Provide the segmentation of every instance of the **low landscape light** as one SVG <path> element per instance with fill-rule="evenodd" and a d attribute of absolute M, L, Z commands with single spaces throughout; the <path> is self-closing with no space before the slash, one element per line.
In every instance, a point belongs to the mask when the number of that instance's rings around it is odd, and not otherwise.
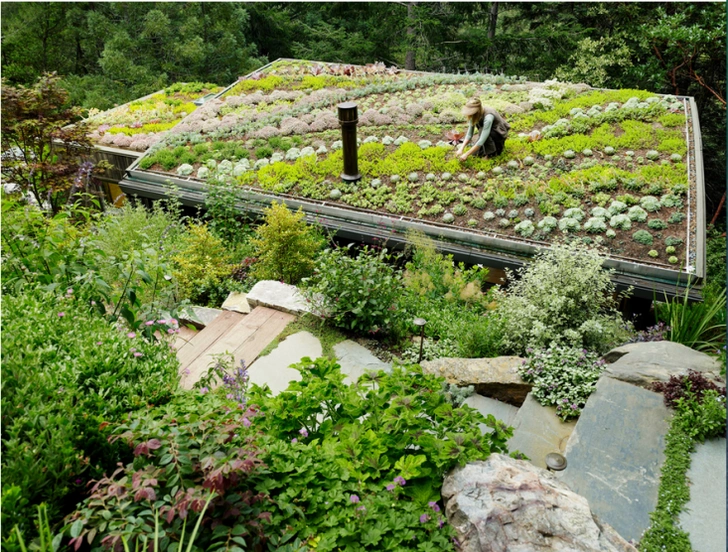
<path fill-rule="evenodd" d="M 558 453 L 550 453 L 546 455 L 545 460 L 547 467 L 548 471 L 560 471 L 564 470 L 567 466 L 567 460 L 562 454 Z"/>
<path fill-rule="evenodd" d="M 418 317 L 413 320 L 414 325 L 420 327 L 420 348 L 418 360 L 418 364 L 421 363 L 423 354 L 424 334 L 424 327 L 426 323 L 425 319 Z"/>

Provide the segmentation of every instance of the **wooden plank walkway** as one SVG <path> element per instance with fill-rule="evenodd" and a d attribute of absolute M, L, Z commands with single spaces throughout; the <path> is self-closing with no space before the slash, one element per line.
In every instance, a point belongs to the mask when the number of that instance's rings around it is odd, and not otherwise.
<path fill-rule="evenodd" d="M 262 350 L 280 334 L 290 321 L 296 319 L 295 315 L 264 307 L 255 307 L 248 316 L 227 310 L 213 320 L 210 324 L 191 338 L 181 337 L 177 342 L 178 349 L 177 354 L 180 361 L 180 386 L 185 389 L 191 389 L 213 362 L 213 356 L 222 353 L 231 353 L 234 357 L 234 365 L 238 366 L 242 359 L 248 367 L 255 360 Z"/>

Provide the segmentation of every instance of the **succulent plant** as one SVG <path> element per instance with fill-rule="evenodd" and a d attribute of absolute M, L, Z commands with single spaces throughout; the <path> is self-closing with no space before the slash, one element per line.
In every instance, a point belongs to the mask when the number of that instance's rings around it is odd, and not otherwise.
<path fill-rule="evenodd" d="M 649 160 L 654 160 L 652 161 L 659 159 L 660 155 L 658 151 L 654 150 L 648 150 L 645 155 Z"/>
<path fill-rule="evenodd" d="M 655 230 L 661 230 L 667 227 L 667 223 L 660 219 L 650 219 L 647 223 L 647 225 L 650 229 Z"/>
<path fill-rule="evenodd" d="M 501 218 L 498 222 L 499 226 L 505 228 L 509 226 L 510 224 L 510 220 L 506 218 Z"/>
<path fill-rule="evenodd" d="M 548 233 L 552 230 L 558 226 L 558 220 L 551 216 L 547 216 L 540 220 L 537 224 L 538 229 L 542 230 L 543 232 Z"/>
<path fill-rule="evenodd" d="M 383 137 L 381 143 L 386 146 L 393 144 L 395 140 L 393 137 L 387 135 Z"/>
<path fill-rule="evenodd" d="M 627 215 L 631 221 L 636 222 L 645 222 L 647 219 L 647 213 L 644 209 L 636 205 L 628 209 Z"/>
<path fill-rule="evenodd" d="M 678 196 L 671 194 L 666 194 L 660 197 L 660 204 L 668 208 L 680 208 L 684 205 L 682 199 Z"/>
<path fill-rule="evenodd" d="M 444 181 L 448 181 L 452 178 L 452 174 L 448 172 L 444 172 L 441 176 L 441 179 Z"/>
<path fill-rule="evenodd" d="M 676 264 L 680 261 L 679 260 L 676 256 L 671 256 L 668 258 L 668 262 L 671 264 Z"/>
<path fill-rule="evenodd" d="M 563 214 L 564 218 L 572 218 L 580 222 L 584 219 L 585 213 L 579 208 L 570 208 L 565 210 Z"/>
<path fill-rule="evenodd" d="M 407 142 L 409 142 L 409 140 L 407 137 L 403 136 L 399 136 L 398 138 L 394 140 L 393 144 L 397 146 L 399 146 Z"/>
<path fill-rule="evenodd" d="M 516 169 L 520 168 L 520 163 L 519 165 L 518 161 L 512 160 L 507 163 L 507 167 L 511 169 Z"/>
<path fill-rule="evenodd" d="M 502 167 L 498 166 L 497 166 L 492 169 L 491 170 L 492 173 L 496 175 L 499 175 L 503 174 L 504 171 Z"/>
<path fill-rule="evenodd" d="M 608 218 L 611 216 L 608 210 L 602 207 L 599 207 L 599 206 L 592 209 L 591 212 L 592 217 Z"/>
<path fill-rule="evenodd" d="M 515 232 L 524 237 L 530 237 L 535 231 L 535 227 L 532 221 L 528 220 L 523 221 L 518 223 L 514 228 Z"/>
<path fill-rule="evenodd" d="M 432 181 L 436 180 L 436 175 L 433 173 L 427 173 L 425 177 L 426 180 L 428 181 Z"/>
<path fill-rule="evenodd" d="M 442 218 L 442 221 L 449 224 L 454 222 L 455 218 L 455 216 L 451 213 L 445 213 Z"/>
<path fill-rule="evenodd" d="M 623 202 L 617 200 L 613 200 L 607 210 L 611 216 L 613 216 L 622 213 L 627 210 L 627 205 Z"/>
<path fill-rule="evenodd" d="M 582 154 L 587 157 L 591 157 L 593 155 L 593 151 L 591 149 L 587 148 L 583 150 L 582 149 Z"/>
<path fill-rule="evenodd" d="M 545 154 L 547 155 L 544 155 L 544 160 L 548 162 L 553 160 L 553 155 L 549 154 Z"/>
<path fill-rule="evenodd" d="M 472 218 L 467 221 L 467 225 L 472 228 L 474 228 L 478 226 L 478 222 L 476 219 L 472 219 Z"/>
<path fill-rule="evenodd" d="M 418 182 L 419 180 L 419 174 L 416 172 L 412 172 L 407 175 L 407 179 L 411 182 Z"/>
<path fill-rule="evenodd" d="M 177 174 L 181 176 L 186 176 L 190 175 L 193 171 L 193 166 L 185 163 L 185 164 L 180 165 L 177 169 Z"/>
<path fill-rule="evenodd" d="M 683 241 L 682 239 L 674 236 L 669 236 L 664 239 L 665 246 L 675 246 L 680 245 L 684 242 Z"/>
<path fill-rule="evenodd" d="M 381 181 L 379 178 L 375 178 L 370 182 L 370 186 L 373 188 L 377 188 L 381 185 Z"/>
<path fill-rule="evenodd" d="M 338 189 L 332 189 L 329 194 L 330 199 L 335 200 L 337 200 L 341 198 L 342 194 L 342 192 Z"/>
<path fill-rule="evenodd" d="M 670 161 L 675 162 L 673 163 L 678 163 L 682 161 L 682 155 L 675 153 L 673 153 L 670 157 Z"/>
<path fill-rule="evenodd" d="M 390 182 L 395 183 L 399 182 L 401 178 L 400 175 L 396 174 L 392 174 L 394 175 L 390 175 Z"/>
<path fill-rule="evenodd" d="M 455 205 L 452 210 L 455 215 L 460 216 L 467 214 L 467 208 L 464 204 L 460 203 L 460 204 Z"/>
<path fill-rule="evenodd" d="M 487 175 L 486 174 L 485 172 L 481 171 L 480 171 L 476 174 L 476 178 L 479 180 L 485 180 Z"/>
<path fill-rule="evenodd" d="M 645 210 L 649 212 L 654 212 L 658 211 L 661 207 L 660 201 L 656 197 L 652 196 L 643 196 L 640 201 L 640 206 Z"/>
<path fill-rule="evenodd" d="M 639 230 L 634 233 L 632 237 L 634 241 L 643 245 L 652 245 L 654 240 L 652 235 L 648 231 L 644 230 Z"/>
<path fill-rule="evenodd" d="M 508 212 L 508 217 L 509 219 L 513 219 L 518 218 L 519 214 L 519 212 L 517 209 L 513 209 Z"/>
<path fill-rule="evenodd" d="M 469 180 L 469 176 L 465 173 L 459 173 L 457 177 L 460 182 L 468 182 Z"/>
<path fill-rule="evenodd" d="M 379 141 L 379 140 L 376 136 L 372 136 L 374 135 L 366 137 L 363 141 L 363 143 L 375 143 Z"/>
<path fill-rule="evenodd" d="M 684 213 L 680 212 L 675 212 L 669 217 L 668 222 L 669 223 L 674 224 L 681 223 L 686 217 Z"/>
<path fill-rule="evenodd" d="M 631 228 L 631 222 L 628 216 L 623 214 L 619 214 L 611 217 L 609 223 L 612 228 L 616 228 L 624 230 L 627 230 Z"/>
<path fill-rule="evenodd" d="M 528 208 L 524 209 L 524 216 L 528 218 L 532 218 L 535 216 L 535 212 L 533 208 Z"/>
<path fill-rule="evenodd" d="M 584 225 L 584 230 L 590 233 L 597 233 L 606 231 L 607 229 L 606 223 L 604 219 L 600 217 L 590 217 Z"/>
<path fill-rule="evenodd" d="M 569 217 L 563 217 L 558 221 L 558 225 L 559 229 L 563 232 L 575 232 L 580 231 L 581 227 L 579 223 L 576 219 Z"/>
<path fill-rule="evenodd" d="M 576 157 L 576 155 L 574 151 L 572 150 L 567 150 L 563 153 L 563 157 L 568 159 L 572 159 Z"/>
<path fill-rule="evenodd" d="M 496 217 L 496 215 L 491 211 L 485 211 L 483 214 L 482 218 L 486 221 L 491 221 L 495 219 Z"/>
<path fill-rule="evenodd" d="M 676 252 L 676 248 L 673 246 L 667 246 L 666 249 L 666 253 L 669 255 L 673 254 Z"/>
<path fill-rule="evenodd" d="M 422 149 L 426 149 L 432 147 L 432 142 L 428 140 L 421 140 L 418 142 L 418 146 Z"/>
<path fill-rule="evenodd" d="M 203 166 L 198 169 L 196 177 L 201 180 L 206 180 L 210 175 L 210 171 L 207 167 Z"/>
<path fill-rule="evenodd" d="M 604 152 L 606 155 L 613 156 L 616 152 L 615 148 L 614 148 L 611 146 L 607 146 L 604 148 Z"/>
<path fill-rule="evenodd" d="M 271 155 L 270 159 L 270 163 L 274 163 L 278 162 L 283 161 L 284 157 L 282 153 L 278 152 L 276 152 Z"/>
<path fill-rule="evenodd" d="M 613 229 L 609 228 L 605 233 L 605 236 L 610 239 L 614 239 L 616 237 L 616 233 Z"/>
<path fill-rule="evenodd" d="M 341 149 L 343 146 L 343 144 L 341 140 L 337 140 L 339 141 L 336 141 L 331 144 L 331 149 L 335 151 Z"/>
<path fill-rule="evenodd" d="M 650 256 L 652 258 L 657 258 L 659 255 L 658 251 L 653 249 L 653 250 L 648 251 L 648 256 Z"/>
<path fill-rule="evenodd" d="M 531 156 L 526 156 L 522 161 L 525 166 L 530 166 L 534 164 L 535 162 L 534 158 Z"/>

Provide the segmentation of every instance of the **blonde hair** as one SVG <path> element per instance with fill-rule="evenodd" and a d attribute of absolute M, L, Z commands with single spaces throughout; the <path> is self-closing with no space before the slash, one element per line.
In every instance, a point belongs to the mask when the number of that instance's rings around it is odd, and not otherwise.
<path fill-rule="evenodd" d="M 463 108 L 463 114 L 469 119 L 473 121 L 477 121 L 483 117 L 484 113 L 484 109 L 481 100 L 476 97 L 469 99 Z"/>

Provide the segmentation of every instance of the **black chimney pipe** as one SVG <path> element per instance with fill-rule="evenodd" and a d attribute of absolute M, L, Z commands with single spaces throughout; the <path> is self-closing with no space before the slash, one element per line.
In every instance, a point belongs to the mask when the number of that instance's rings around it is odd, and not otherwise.
<path fill-rule="evenodd" d="M 355 182 L 361 179 L 358 169 L 357 142 L 357 125 L 358 121 L 357 106 L 354 102 L 343 102 L 338 105 L 338 114 L 342 132 L 342 142 L 344 171 L 341 175 L 342 180 L 350 182 Z"/>

